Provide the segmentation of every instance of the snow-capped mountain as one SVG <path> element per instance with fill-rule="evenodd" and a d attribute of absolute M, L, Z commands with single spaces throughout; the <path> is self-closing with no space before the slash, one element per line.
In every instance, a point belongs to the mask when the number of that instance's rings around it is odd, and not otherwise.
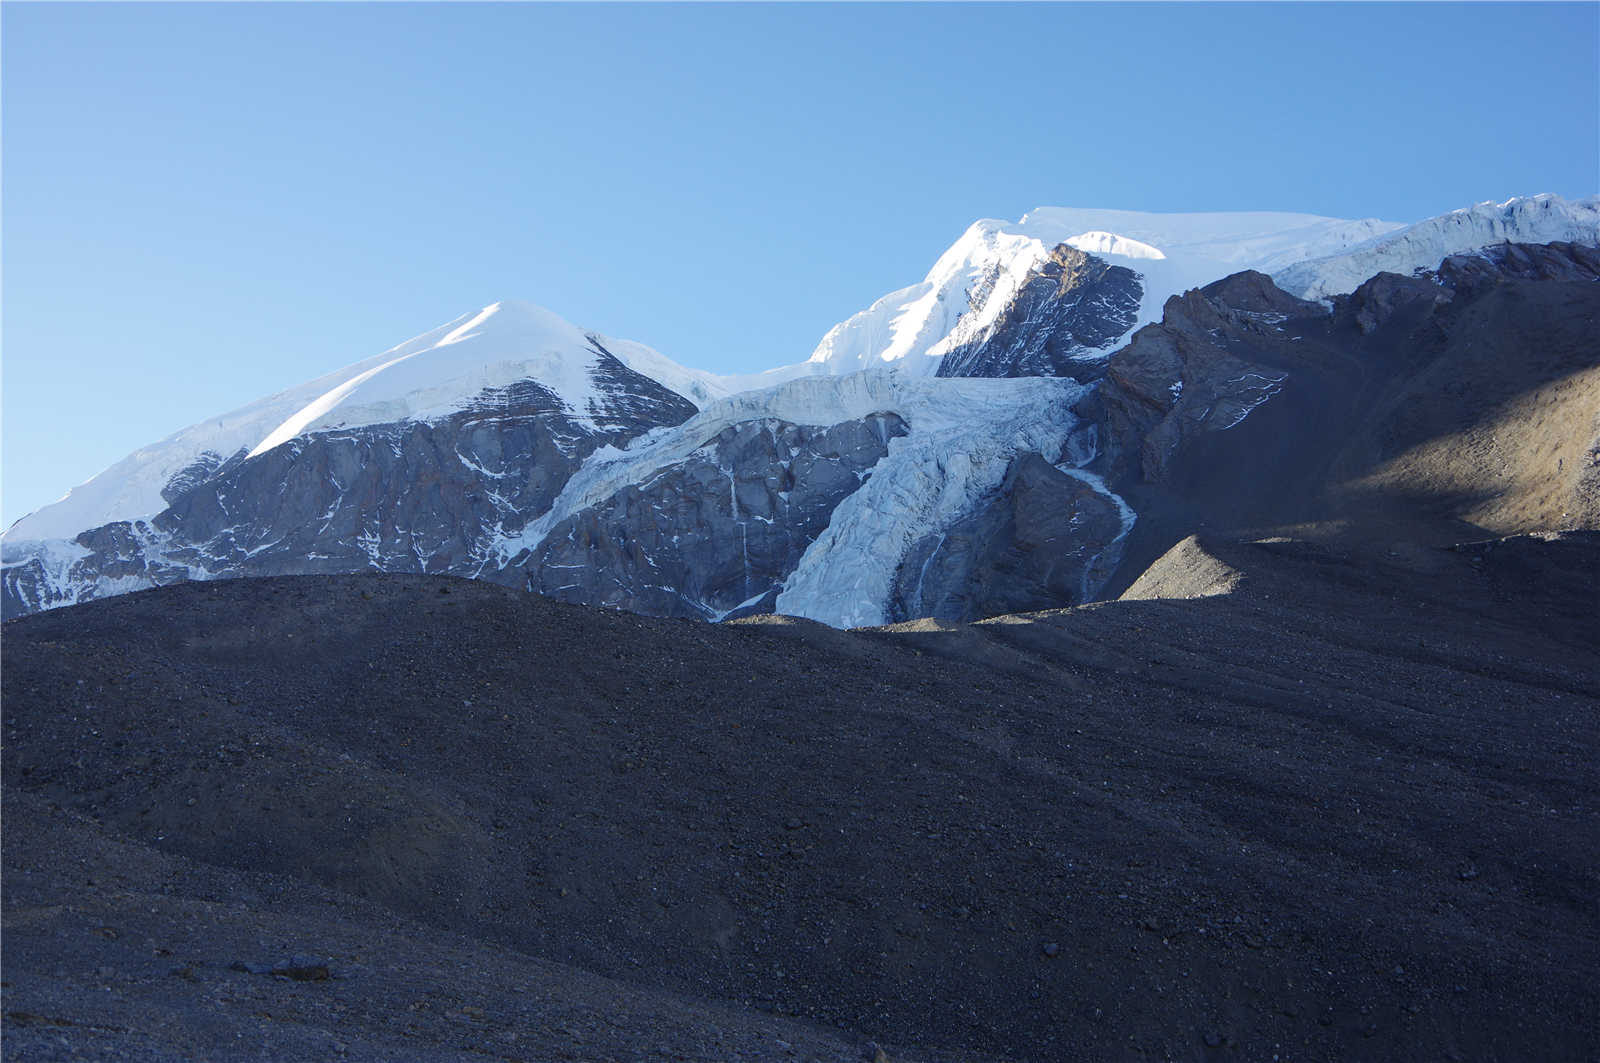
<path fill-rule="evenodd" d="M 153 517 L 167 506 L 171 489 L 199 476 L 208 476 L 237 456 L 256 457 L 293 438 L 326 429 L 416 420 L 437 420 L 522 381 L 536 380 L 581 428 L 592 428 L 627 416 L 628 390 L 615 371 L 618 363 L 697 403 L 727 392 L 718 376 L 680 367 L 649 347 L 585 331 L 532 303 L 505 300 L 463 316 L 386 351 L 306 383 L 194 425 L 140 449 L 51 504 L 21 518 L 4 534 L 6 543 L 69 538 L 105 522 Z"/>
<path fill-rule="evenodd" d="M 678 366 L 650 348 L 583 330 L 530 303 L 498 302 L 357 364 L 196 425 L 137 452 L 5 533 L 0 598 L 7 616 L 185 579 L 370 570 L 451 574 L 500 582 L 577 602 L 711 620 L 776 609 L 846 627 L 925 616 L 962 620 L 1092 600 L 1129 550 L 1145 550 L 1189 514 L 1243 514 L 1195 501 L 1194 484 L 1213 484 L 1219 498 L 1254 498 L 1232 472 L 1328 442 L 1299 442 L 1308 425 L 1344 424 L 1360 405 L 1332 418 L 1323 407 L 1355 386 L 1320 366 L 1373 363 L 1363 381 L 1394 373 L 1391 345 L 1423 342 L 1395 331 L 1396 307 L 1460 308 L 1505 281 L 1585 283 L 1594 276 L 1600 202 L 1538 197 L 1473 208 L 1412 226 L 1273 213 L 1166 215 L 1040 208 L 1016 223 L 976 222 L 919 284 L 890 295 L 832 329 L 809 361 L 746 377 L 721 377 Z M 1279 289 L 1267 272 L 1314 300 L 1343 291 L 1363 268 L 1400 274 L 1320 305 Z M 1511 236 L 1535 243 L 1574 236 L 1578 245 L 1477 251 Z M 1477 253 L 1414 280 L 1452 250 Z"/>
<path fill-rule="evenodd" d="M 1081 346 L 1078 357 L 1103 360 L 1133 330 L 1158 319 L 1167 298 L 1239 270 L 1254 269 L 1269 273 L 1300 261 L 1337 253 L 1403 226 L 1373 219 L 1352 221 L 1306 214 L 1263 212 L 1169 214 L 1041 207 L 1014 222 L 991 219 L 976 221 L 939 259 L 921 282 L 888 294 L 828 331 L 807 362 L 787 369 L 791 373 L 847 373 L 896 363 L 915 373 L 935 374 L 944 355 L 983 340 L 1003 319 L 1014 299 L 1063 244 L 1133 274 L 1119 304 L 1108 308 L 1107 326 L 1095 345 Z"/>

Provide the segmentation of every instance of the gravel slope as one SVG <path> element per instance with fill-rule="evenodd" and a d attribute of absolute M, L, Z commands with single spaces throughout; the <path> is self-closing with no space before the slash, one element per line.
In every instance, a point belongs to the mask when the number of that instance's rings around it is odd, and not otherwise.
<path fill-rule="evenodd" d="M 25 618 L 4 625 L 5 1059 L 872 1059 L 875 1041 L 894 1059 L 1593 1059 L 1600 1034 L 1599 791 L 1600 535 L 1574 532 L 1450 549 L 1183 541 L 1117 602 L 949 628 L 929 623 L 847 633 L 775 617 L 716 626 L 584 609 L 471 582 L 413 577 L 298 577 L 175 586 Z"/>

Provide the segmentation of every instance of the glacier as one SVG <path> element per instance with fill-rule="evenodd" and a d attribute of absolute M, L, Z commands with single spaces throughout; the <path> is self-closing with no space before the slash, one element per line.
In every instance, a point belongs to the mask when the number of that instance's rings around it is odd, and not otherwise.
<path fill-rule="evenodd" d="M 776 611 L 840 627 L 878 626 L 891 620 L 885 611 L 893 578 L 911 545 L 952 525 L 1000 486 L 1015 456 L 1036 451 L 1053 463 L 1061 460 L 1078 421 L 1068 408 L 1089 389 L 1068 379 L 929 379 L 882 369 L 842 377 L 840 381 L 881 381 L 906 400 L 895 410 L 911 425 L 910 435 L 894 440 L 864 485 L 838 505 L 826 530 L 810 545 L 777 597 Z"/>
<path fill-rule="evenodd" d="M 551 531 L 574 514 L 599 503 L 630 484 L 641 484 L 692 455 L 728 426 L 770 418 L 813 427 L 832 425 L 878 413 L 895 413 L 909 425 L 908 435 L 888 441 L 888 454 L 874 466 L 864 484 L 837 506 L 825 532 L 809 547 L 777 598 L 779 611 L 839 626 L 883 623 L 888 586 L 911 543 L 958 520 L 1001 484 L 1012 459 L 1031 450 L 1059 462 L 1078 423 L 1070 408 L 1089 388 L 1069 379 L 935 379 L 892 367 L 838 376 L 802 378 L 718 400 L 681 425 L 653 430 L 624 447 L 598 450 L 567 483 L 548 512 L 515 533 L 501 535 L 489 547 L 485 566 L 508 567 L 539 546 Z"/>

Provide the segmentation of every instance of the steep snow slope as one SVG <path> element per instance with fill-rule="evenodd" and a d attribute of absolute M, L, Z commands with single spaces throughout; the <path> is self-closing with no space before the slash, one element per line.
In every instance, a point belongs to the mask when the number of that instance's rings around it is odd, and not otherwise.
<path fill-rule="evenodd" d="M 1433 218 L 1379 236 L 1333 255 L 1297 263 L 1277 271 L 1266 269 L 1282 289 L 1308 300 L 1350 293 L 1378 272 L 1409 274 L 1418 269 L 1436 269 L 1447 256 L 1503 242 L 1527 243 L 1572 242 L 1588 245 L 1600 244 L 1600 196 L 1573 201 L 1552 194 L 1510 199 L 1501 203 L 1485 202 Z"/>
<path fill-rule="evenodd" d="M 595 371 L 606 350 L 626 365 L 700 404 L 726 392 L 729 387 L 715 376 L 680 367 L 648 347 L 587 332 L 531 303 L 507 301 L 492 304 L 364 361 L 190 427 L 134 453 L 68 493 L 64 498 L 17 521 L 4 535 L 7 544 L 72 537 L 82 531 L 115 520 L 148 517 L 166 508 L 161 492 L 181 473 L 203 460 L 214 468 L 242 451 L 254 457 L 312 430 L 436 418 L 457 410 L 485 391 L 532 378 L 555 393 L 579 422 L 608 413 L 610 397 L 597 383 Z"/>
<path fill-rule="evenodd" d="M 1265 212 L 1173 214 L 1047 207 L 1034 210 L 1016 222 L 987 219 L 976 222 L 942 255 L 921 283 L 890 293 L 829 331 L 808 361 L 770 375 L 840 374 L 887 364 L 900 364 L 915 373 L 934 373 L 943 354 L 979 336 L 997 320 L 1030 273 L 1062 242 L 1132 269 L 1143 277 L 1144 293 L 1138 317 L 1129 332 L 1158 318 L 1167 297 L 1249 267 L 1266 273 L 1300 261 L 1334 253 L 1401 227 L 1399 223 L 1371 220 L 1349 221 L 1304 214 Z"/>

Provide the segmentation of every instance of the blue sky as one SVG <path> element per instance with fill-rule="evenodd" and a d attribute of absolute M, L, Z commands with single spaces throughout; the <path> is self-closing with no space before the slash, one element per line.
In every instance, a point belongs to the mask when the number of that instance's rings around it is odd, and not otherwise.
<path fill-rule="evenodd" d="M 1168 211 L 1274 209 L 1410 221 L 1486 199 L 1548 191 L 1574 197 L 1600 192 L 1600 8 L 1592 4 L 977 5 L 55 4 L 3 4 L 3 520 L 8 523 L 137 448 L 192 422 L 342 366 L 502 297 L 532 299 L 583 326 L 648 343 L 682 363 L 728 372 L 802 360 L 829 326 L 889 290 L 914 282 L 974 218 L 1013 217 L 1041 204 Z"/>

